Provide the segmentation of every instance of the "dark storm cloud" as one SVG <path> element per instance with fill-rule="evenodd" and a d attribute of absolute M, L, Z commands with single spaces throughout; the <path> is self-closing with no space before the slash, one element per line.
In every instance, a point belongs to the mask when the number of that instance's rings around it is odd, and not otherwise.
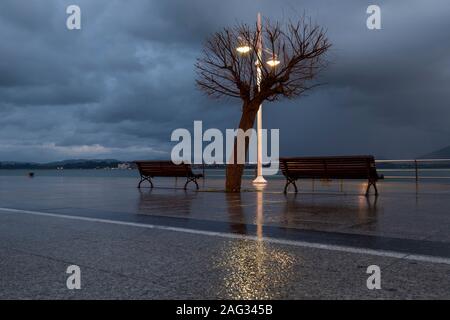
<path fill-rule="evenodd" d="M 328 84 L 311 92 L 305 98 L 264 105 L 265 127 L 281 129 L 281 153 L 286 154 L 323 154 L 368 153 L 389 157 L 415 156 L 449 144 L 450 89 L 450 43 L 447 39 L 450 26 L 450 3 L 445 0 L 421 1 L 269 1 L 251 0 L 213 1 L 209 0 L 129 1 L 86 0 L 82 1 L 2 0 L 0 7 L 0 160 L 19 160 L 40 161 L 78 157 L 113 157 L 126 159 L 168 157 L 171 130 L 181 127 L 192 128 L 193 120 L 204 120 L 204 127 L 231 128 L 237 126 L 240 106 L 236 100 L 217 101 L 208 99 L 194 88 L 194 62 L 206 37 L 213 32 L 238 22 L 254 23 L 256 12 L 260 11 L 272 21 L 299 17 L 305 12 L 326 28 L 333 46 L 329 56 L 331 64 L 320 80 Z M 70 4 L 78 4 L 82 11 L 82 31 L 67 31 L 65 9 Z M 380 5 L 382 10 L 382 30 L 370 31 L 365 26 L 367 6 L 372 3 Z"/>

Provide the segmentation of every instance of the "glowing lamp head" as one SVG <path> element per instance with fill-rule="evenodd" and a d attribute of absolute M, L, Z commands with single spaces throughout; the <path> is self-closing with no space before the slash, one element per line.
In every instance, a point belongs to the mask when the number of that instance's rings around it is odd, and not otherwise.
<path fill-rule="evenodd" d="M 275 59 L 271 59 L 266 62 L 270 67 L 275 67 L 280 64 L 280 61 Z"/>
<path fill-rule="evenodd" d="M 240 53 L 243 54 L 247 53 L 251 51 L 251 48 L 249 46 L 245 45 L 241 46 L 240 46 L 235 49 Z"/>

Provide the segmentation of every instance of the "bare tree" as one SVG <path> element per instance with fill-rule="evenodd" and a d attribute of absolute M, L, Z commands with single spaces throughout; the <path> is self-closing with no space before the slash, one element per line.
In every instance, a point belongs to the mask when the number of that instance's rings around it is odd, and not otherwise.
<path fill-rule="evenodd" d="M 242 111 L 239 127 L 244 131 L 253 128 L 258 109 L 263 101 L 274 101 L 283 97 L 290 98 L 298 97 L 308 90 L 316 86 L 312 81 L 325 65 L 324 55 L 330 47 L 324 29 L 304 17 L 295 23 L 291 21 L 285 24 L 265 22 L 265 27 L 259 32 L 258 26 L 251 27 L 243 23 L 232 28 L 226 28 L 214 34 L 207 40 L 201 57 L 197 60 L 196 67 L 198 76 L 196 81 L 199 88 L 207 94 L 215 98 L 227 97 L 240 98 L 242 102 Z M 237 163 L 237 142 L 235 138 L 234 147 L 234 162 L 227 165 L 226 180 L 226 192 L 240 192 L 242 176 L 244 165 Z M 258 88 L 256 64 L 260 71 Z M 248 138 L 246 140 L 244 153 L 248 153 Z M 261 42 L 264 43 L 265 49 L 261 53 Z M 270 61 L 280 61 L 276 65 Z M 243 47 L 247 50 L 236 50 Z"/>

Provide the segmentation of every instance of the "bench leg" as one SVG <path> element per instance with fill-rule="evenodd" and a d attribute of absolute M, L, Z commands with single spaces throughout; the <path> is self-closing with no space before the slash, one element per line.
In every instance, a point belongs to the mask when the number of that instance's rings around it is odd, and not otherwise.
<path fill-rule="evenodd" d="M 148 181 L 150 184 L 151 188 L 153 188 L 153 184 L 150 177 L 142 176 L 141 175 L 141 179 L 138 185 L 138 188 L 141 188 L 141 184 L 145 181 Z"/>
<path fill-rule="evenodd" d="M 199 190 L 199 186 L 197 182 L 197 179 L 195 178 L 188 178 L 184 186 L 184 190 L 188 189 L 187 188 L 187 186 L 190 182 L 194 182 L 196 186 L 196 189 Z"/>
<path fill-rule="evenodd" d="M 378 196 L 378 191 L 376 183 L 377 182 L 373 182 L 373 186 L 375 191 L 375 196 Z"/>
<path fill-rule="evenodd" d="M 375 196 L 378 196 L 378 190 L 376 184 L 376 182 L 374 181 L 369 181 L 368 184 L 365 195 L 366 197 L 369 196 L 370 187 L 373 186 L 375 191 Z"/>
<path fill-rule="evenodd" d="M 292 184 L 293 185 L 295 189 L 295 193 L 299 192 L 298 191 L 296 184 L 294 179 L 287 179 L 286 184 L 284 190 L 284 194 L 288 193 L 287 192 L 287 191 L 289 184 Z"/>

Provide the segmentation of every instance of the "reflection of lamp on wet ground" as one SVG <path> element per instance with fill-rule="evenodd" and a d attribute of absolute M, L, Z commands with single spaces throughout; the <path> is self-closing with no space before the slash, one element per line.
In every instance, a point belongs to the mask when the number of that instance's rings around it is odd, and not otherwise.
<path fill-rule="evenodd" d="M 220 249 L 215 251 L 216 252 L 213 258 L 214 267 L 222 272 L 223 276 L 221 285 L 219 287 L 219 294 L 232 299 L 268 299 L 281 298 L 280 295 L 284 288 L 293 282 L 296 276 L 294 267 L 297 262 L 297 258 L 292 252 L 281 246 L 275 246 L 268 244 L 262 239 L 263 211 L 263 200 L 264 194 L 262 191 L 265 186 L 257 186 L 259 190 L 257 193 L 246 194 L 254 201 L 253 195 L 257 201 L 256 211 L 251 212 L 255 217 L 253 220 L 257 227 L 257 239 L 252 238 L 246 239 L 236 239 L 236 241 L 224 241 Z M 227 194 L 226 198 L 227 202 L 227 208 L 231 221 L 231 217 L 235 220 L 240 217 L 241 221 L 245 219 L 244 208 L 255 210 L 254 206 L 249 207 L 243 204 L 240 194 Z"/>
<path fill-rule="evenodd" d="M 257 190 L 256 194 L 257 198 L 256 218 L 257 234 L 257 239 L 262 241 L 263 237 L 263 221 L 264 223 L 263 194 L 264 196 L 263 190 L 266 186 L 261 184 L 262 185 L 257 185 Z"/>
<path fill-rule="evenodd" d="M 295 281 L 296 274 L 294 271 L 294 267 L 297 262 L 297 258 L 292 252 L 281 246 L 271 246 L 263 241 L 244 240 L 224 242 L 214 259 L 214 266 L 223 272 L 222 282 L 219 290 L 223 290 L 223 293 L 227 298 L 251 300 L 256 299 L 272 299 L 281 298 L 280 294 L 284 289 Z"/>

